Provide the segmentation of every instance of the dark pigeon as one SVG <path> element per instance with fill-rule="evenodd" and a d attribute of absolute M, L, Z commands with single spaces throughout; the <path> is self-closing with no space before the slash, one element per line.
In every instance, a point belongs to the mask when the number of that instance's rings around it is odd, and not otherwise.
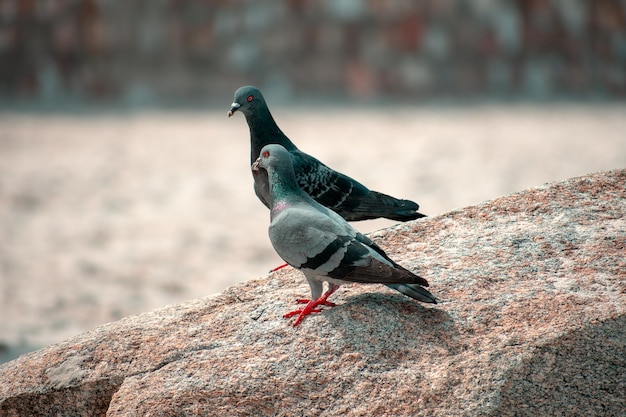
<path fill-rule="evenodd" d="M 267 182 L 258 186 L 268 188 L 271 223 L 269 227 L 270 240 L 277 253 L 290 265 L 303 272 L 311 288 L 311 300 L 298 300 L 307 303 L 304 307 L 286 314 L 285 318 L 297 315 L 294 326 L 298 325 L 306 315 L 320 311 L 320 306 L 334 306 L 327 299 L 343 283 L 382 283 L 414 299 L 427 303 L 437 303 L 436 298 L 423 287 L 430 285 L 427 281 L 401 266 L 388 257 L 383 250 L 370 239 L 353 228 L 338 214 L 315 201 L 298 186 L 292 164 L 293 156 L 281 145 L 271 144 L 263 148 L 258 159 L 251 165 L 255 178 L 259 178 L 258 171 L 265 171 Z M 328 290 L 322 294 L 324 282 L 328 282 Z"/>
<path fill-rule="evenodd" d="M 412 201 L 399 199 L 369 189 L 357 181 L 343 174 L 333 170 L 315 158 L 299 150 L 276 124 L 260 91 L 253 86 L 246 86 L 238 89 L 235 93 L 234 100 L 228 113 L 229 117 L 238 111 L 244 114 L 250 130 L 251 152 L 251 164 L 256 160 L 264 146 L 270 144 L 280 144 L 290 152 L 298 185 L 316 201 L 334 211 L 348 221 L 354 221 L 379 218 L 385 218 L 398 221 L 408 221 L 426 216 L 418 212 L 419 205 Z M 255 191 L 260 200 L 269 208 L 269 198 L 255 185 Z M 259 178 L 255 178 L 255 183 L 264 181 Z"/>

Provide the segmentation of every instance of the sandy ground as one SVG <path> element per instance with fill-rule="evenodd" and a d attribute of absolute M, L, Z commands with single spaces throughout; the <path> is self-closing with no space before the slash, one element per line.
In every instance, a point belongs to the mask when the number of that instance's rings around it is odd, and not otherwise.
<path fill-rule="evenodd" d="M 0 114 L 0 360 L 6 360 L 15 354 L 50 344 L 109 321 L 165 305 L 214 293 L 232 284 L 260 276 L 280 263 L 267 238 L 268 212 L 254 196 L 249 168 L 248 130 L 242 114 L 229 119 L 221 112 L 143 112 L 130 115 L 50 115 Z M 414 109 L 333 108 L 321 110 L 276 108 L 273 113 L 282 129 L 304 150 L 377 190 L 419 202 L 424 213 L 434 215 L 550 181 L 626 166 L 626 105 L 583 106 L 579 105 L 537 106 L 517 105 Z M 355 223 L 361 231 L 371 231 L 393 224 L 390 220 Z"/>

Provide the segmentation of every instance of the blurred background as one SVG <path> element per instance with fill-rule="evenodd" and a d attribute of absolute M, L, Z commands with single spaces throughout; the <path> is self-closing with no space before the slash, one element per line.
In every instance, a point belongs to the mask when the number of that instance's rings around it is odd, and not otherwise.
<path fill-rule="evenodd" d="M 294 95 L 321 99 L 350 97 L 419 99 L 463 96 L 547 99 L 558 98 L 623 98 L 626 93 L 626 8 L 623 0 L 443 0 L 439 1 L 377 0 L 290 0 L 277 2 L 245 0 L 141 0 L 130 2 L 110 0 L 1 0 L 0 5 L 0 86 L 4 104 L 33 100 L 57 106 L 78 101 L 111 101 L 131 104 L 219 102 L 241 84 L 260 85 L 288 98 Z"/>
<path fill-rule="evenodd" d="M 626 165 L 626 2 L 622 0 L 441 0 L 421 1 L 359 0 L 293 0 L 278 2 L 251 0 L 158 0 L 144 1 L 88 0 L 0 0 L 0 362 L 128 315 L 218 292 L 234 283 L 258 277 L 280 263 L 267 238 L 268 212 L 254 197 L 249 169 L 248 130 L 242 114 L 227 120 L 225 113 L 238 86 L 250 84 L 261 87 L 280 126 L 302 149 L 377 190 L 421 203 L 423 213 L 434 215 L 550 181 Z M 385 220 L 355 224 L 365 232 L 394 224 Z"/>

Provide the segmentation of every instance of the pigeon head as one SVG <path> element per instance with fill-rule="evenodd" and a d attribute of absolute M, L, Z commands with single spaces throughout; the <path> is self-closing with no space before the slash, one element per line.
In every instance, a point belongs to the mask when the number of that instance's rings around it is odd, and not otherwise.
<path fill-rule="evenodd" d="M 279 194 L 285 191 L 298 194 L 302 192 L 296 181 L 291 154 L 282 145 L 274 144 L 269 144 L 262 148 L 259 156 L 253 165 L 252 170 L 257 172 L 261 169 L 266 170 L 271 195 L 275 192 Z M 261 178 L 262 176 L 258 175 L 254 178 Z"/>
<path fill-rule="evenodd" d="M 314 204 L 316 203 L 298 186 L 294 172 L 291 154 L 281 145 L 275 144 L 271 144 L 263 147 L 258 157 L 252 166 L 254 181 L 255 179 L 255 192 L 259 195 L 263 195 L 269 205 L 271 217 L 285 208 L 298 201 L 308 201 Z"/>
<path fill-rule="evenodd" d="M 283 146 L 276 144 L 270 144 L 263 147 L 258 158 L 254 164 L 252 169 L 264 168 L 267 172 L 278 167 L 289 167 L 293 171 L 292 163 L 290 154 Z"/>
<path fill-rule="evenodd" d="M 280 129 L 273 118 L 262 94 L 258 88 L 251 86 L 245 86 L 239 88 L 235 93 L 234 100 L 227 114 L 230 118 L 235 112 L 239 111 L 244 114 L 247 123 L 250 131 L 250 143 L 251 145 L 250 160 L 252 164 L 260 154 L 261 148 L 270 143 L 275 143 L 280 144 L 290 151 L 298 150 L 296 147 Z"/>
<path fill-rule="evenodd" d="M 241 112 L 246 116 L 252 113 L 255 108 L 259 108 L 266 107 L 266 103 L 262 94 L 258 88 L 251 86 L 244 86 L 236 90 L 233 102 L 230 109 L 227 114 L 229 118 L 237 111 Z"/>

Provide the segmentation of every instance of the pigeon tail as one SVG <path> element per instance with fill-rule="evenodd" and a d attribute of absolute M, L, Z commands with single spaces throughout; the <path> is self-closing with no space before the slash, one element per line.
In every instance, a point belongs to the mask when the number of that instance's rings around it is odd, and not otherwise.
<path fill-rule="evenodd" d="M 419 285 L 411 284 L 386 284 L 388 287 L 398 291 L 405 295 L 422 302 L 429 303 L 437 304 L 437 299 L 428 291 L 424 288 Z"/>
<path fill-rule="evenodd" d="M 334 209 L 343 217 L 349 221 L 355 221 L 379 218 L 386 218 L 391 220 L 404 222 L 422 218 L 427 216 L 418 212 L 419 205 L 413 201 L 402 199 L 397 199 L 391 196 L 375 191 L 369 191 L 367 197 L 361 198 L 357 207 L 352 208 L 348 211 L 344 211 L 339 207 Z"/>

